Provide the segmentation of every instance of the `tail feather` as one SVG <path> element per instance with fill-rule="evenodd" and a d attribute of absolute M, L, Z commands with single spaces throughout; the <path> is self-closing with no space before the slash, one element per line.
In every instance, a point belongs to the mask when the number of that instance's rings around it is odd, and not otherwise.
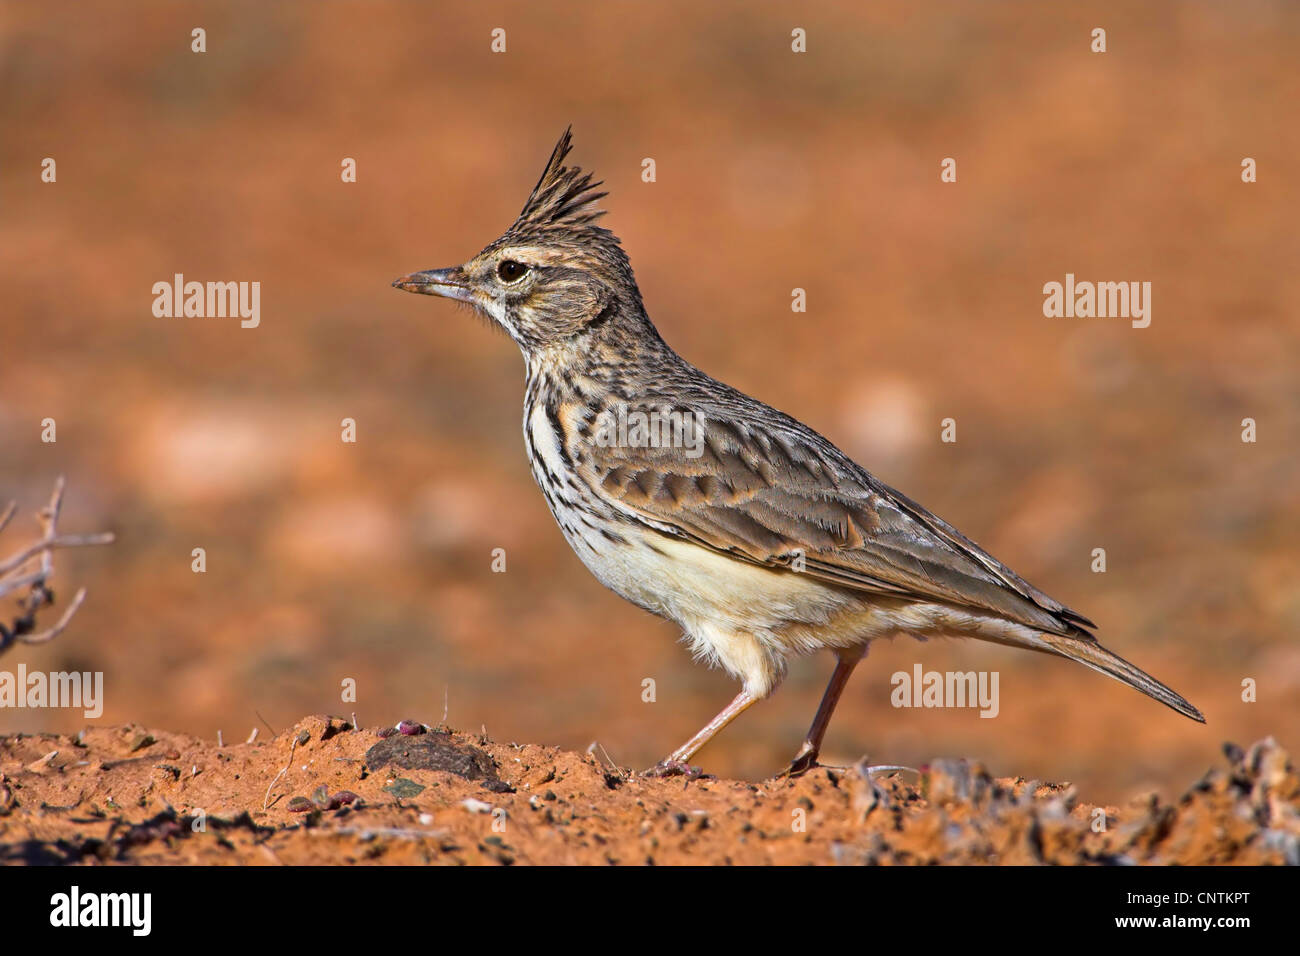
<path fill-rule="evenodd" d="M 1108 650 L 1094 640 L 1044 633 L 1038 635 L 1053 653 L 1085 665 L 1140 691 L 1191 719 L 1204 723 L 1205 719 L 1199 710 L 1181 696 L 1134 665 Z"/>

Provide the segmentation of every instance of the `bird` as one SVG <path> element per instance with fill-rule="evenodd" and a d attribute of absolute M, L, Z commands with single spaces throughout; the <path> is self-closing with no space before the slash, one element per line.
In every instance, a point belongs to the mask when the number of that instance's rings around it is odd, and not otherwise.
<path fill-rule="evenodd" d="M 748 708 L 775 693 L 795 657 L 828 650 L 836 662 L 812 724 L 784 774 L 793 777 L 817 766 L 825 733 L 847 683 L 871 642 L 883 637 L 969 637 L 1068 658 L 1132 687 L 1196 721 L 1205 719 L 1186 699 L 1097 642 L 1094 623 L 1030 584 L 951 525 L 879 480 L 811 427 L 698 370 L 668 346 L 649 317 L 622 242 L 598 222 L 603 183 L 566 160 L 572 148 L 572 126 L 562 134 L 517 218 L 503 234 L 461 265 L 413 272 L 392 281 L 396 289 L 463 302 L 508 333 L 522 352 L 525 367 L 524 440 L 532 474 L 568 544 L 600 583 L 632 603 L 676 623 L 695 658 L 726 670 L 741 686 L 734 699 L 699 731 L 646 773 L 700 775 L 691 762 L 714 736 Z"/>

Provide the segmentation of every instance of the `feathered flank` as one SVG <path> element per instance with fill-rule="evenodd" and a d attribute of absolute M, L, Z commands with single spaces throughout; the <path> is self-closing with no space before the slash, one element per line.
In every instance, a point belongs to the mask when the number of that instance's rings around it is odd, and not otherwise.
<path fill-rule="evenodd" d="M 595 190 L 603 183 L 592 181 L 592 173 L 585 173 L 581 168 L 564 166 L 563 162 L 572 147 L 571 127 L 564 132 L 553 151 L 543 173 L 509 233 L 535 235 L 561 231 L 567 233 L 570 239 L 580 240 L 584 233 L 592 236 L 611 237 L 609 231 L 590 224 L 605 213 L 595 205 L 607 192 Z"/>

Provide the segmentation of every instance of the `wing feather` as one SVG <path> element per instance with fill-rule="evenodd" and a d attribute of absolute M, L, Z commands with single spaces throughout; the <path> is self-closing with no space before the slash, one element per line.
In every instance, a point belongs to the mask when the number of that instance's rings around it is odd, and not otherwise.
<path fill-rule="evenodd" d="M 671 393 L 676 411 L 692 413 L 703 425 L 703 441 L 694 458 L 681 448 L 583 443 L 570 449 L 581 477 L 626 515 L 653 528 L 741 560 L 765 566 L 789 568 L 801 556 L 805 572 L 831 584 L 866 593 L 939 601 L 994 614 L 1049 632 L 1091 639 L 1091 621 L 1035 588 L 944 521 L 866 472 L 826 439 L 791 418 L 718 383 L 685 397 L 679 381 L 675 392 L 664 389 L 664 402 L 646 401 L 646 407 L 661 407 Z"/>

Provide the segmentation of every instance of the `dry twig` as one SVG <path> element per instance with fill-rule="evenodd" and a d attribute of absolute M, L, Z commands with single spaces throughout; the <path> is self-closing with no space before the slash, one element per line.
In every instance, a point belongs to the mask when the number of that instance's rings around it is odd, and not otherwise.
<path fill-rule="evenodd" d="M 48 583 L 54 571 L 53 554 L 55 549 L 106 544 L 115 540 L 111 533 L 84 535 L 60 535 L 57 529 L 65 483 L 61 475 L 56 481 L 49 503 L 37 514 L 43 533 L 39 540 L 0 560 L 0 598 L 26 588 L 26 593 L 18 600 L 19 612 L 10 625 L 0 622 L 0 654 L 17 643 L 38 644 L 53 640 L 66 628 L 85 599 L 86 588 L 80 589 L 55 625 L 42 631 L 36 631 L 35 616 L 41 609 L 53 605 L 56 596 Z M 8 525 L 16 510 L 15 502 L 10 502 L 0 513 L 0 533 Z"/>

